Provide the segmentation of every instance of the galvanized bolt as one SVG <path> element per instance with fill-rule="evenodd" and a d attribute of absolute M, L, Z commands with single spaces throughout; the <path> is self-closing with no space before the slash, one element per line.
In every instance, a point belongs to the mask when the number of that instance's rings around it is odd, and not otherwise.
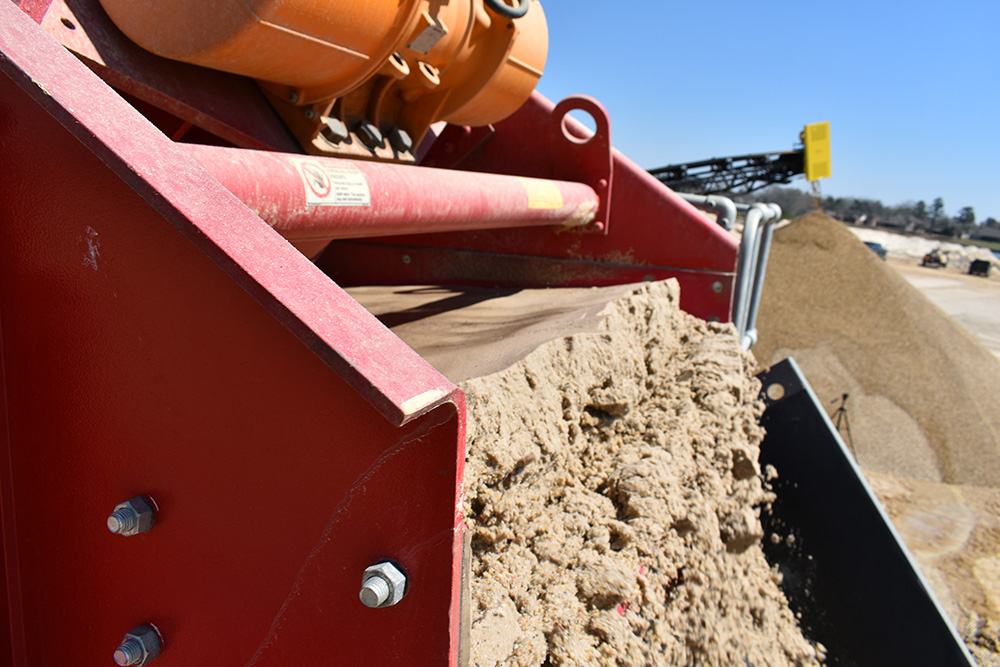
<path fill-rule="evenodd" d="M 362 581 L 362 588 L 359 596 L 362 603 L 367 607 L 376 608 L 388 607 L 396 604 L 405 596 L 407 585 L 406 575 L 390 562 L 384 562 L 371 566 L 365 570 Z"/>
<path fill-rule="evenodd" d="M 293 104 L 297 104 L 300 99 L 300 94 L 296 91 L 289 91 L 286 97 L 287 101 Z"/>
<path fill-rule="evenodd" d="M 141 625 L 126 633 L 122 640 L 120 645 L 114 652 L 114 660 L 116 664 L 122 667 L 135 665 L 139 666 L 147 664 L 153 660 L 159 655 L 161 648 L 161 642 L 158 632 L 152 627 L 148 625 Z"/>
<path fill-rule="evenodd" d="M 721 293 L 723 289 L 723 283 L 720 281 L 715 281 L 712 285 L 712 290 L 716 293 Z"/>
<path fill-rule="evenodd" d="M 107 526 L 110 532 L 125 536 L 131 536 L 150 531 L 155 521 L 155 513 L 151 504 L 144 497 L 136 496 L 128 501 L 116 505 L 113 511 L 107 520 Z"/>
<path fill-rule="evenodd" d="M 413 147 L 413 142 L 409 134 L 404 130 L 398 127 L 393 127 L 389 134 L 389 143 L 400 153 L 406 153 L 411 151 Z"/>
<path fill-rule="evenodd" d="M 303 111 L 305 118 L 309 120 L 313 120 L 314 119 L 316 114 L 314 110 L 310 108 L 308 108 Z"/>
<path fill-rule="evenodd" d="M 340 119 L 332 117 L 327 117 L 321 133 L 324 138 L 331 143 L 338 144 L 345 140 L 350 136 L 347 127 Z"/>
<path fill-rule="evenodd" d="M 384 140 L 378 128 L 369 121 L 362 119 L 357 124 L 355 131 L 364 145 L 373 150 L 383 145 Z"/>

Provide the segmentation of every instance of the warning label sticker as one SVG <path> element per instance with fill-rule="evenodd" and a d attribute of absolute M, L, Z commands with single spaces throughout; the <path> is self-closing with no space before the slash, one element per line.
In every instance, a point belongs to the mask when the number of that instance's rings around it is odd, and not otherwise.
<path fill-rule="evenodd" d="M 558 209 L 562 208 L 564 204 L 562 194 L 558 187 L 550 181 L 519 177 L 515 177 L 524 185 L 528 198 L 528 205 L 529 209 Z"/>
<path fill-rule="evenodd" d="M 310 206 L 371 206 L 370 188 L 364 175 L 357 167 L 349 163 L 340 163 L 330 160 L 314 160 L 306 158 L 289 158 L 296 168 L 303 182 L 306 203 Z"/>

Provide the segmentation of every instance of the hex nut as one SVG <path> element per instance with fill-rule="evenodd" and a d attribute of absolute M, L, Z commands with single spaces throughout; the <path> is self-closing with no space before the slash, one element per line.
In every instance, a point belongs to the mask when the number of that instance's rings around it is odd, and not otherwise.
<path fill-rule="evenodd" d="M 391 562 L 383 562 L 367 568 L 364 572 L 362 580 L 362 600 L 366 605 L 380 608 L 392 606 L 402 600 L 407 591 L 407 579 L 404 573 Z M 371 605 L 364 600 L 365 586 L 371 578 L 379 578 L 388 585 L 388 594 L 386 598 L 381 604 Z"/>
<path fill-rule="evenodd" d="M 141 666 L 149 663 L 159 655 L 161 648 L 161 640 L 157 630 L 149 625 L 141 625 L 131 630 L 125 634 L 118 649 L 114 652 L 114 659 L 116 664 L 123 667 L 131 665 Z"/>
<path fill-rule="evenodd" d="M 153 506 L 143 496 L 137 496 L 125 502 L 116 505 L 112 513 L 108 518 L 107 523 L 110 532 L 125 536 L 132 536 L 149 531 L 155 523 L 155 514 Z"/>

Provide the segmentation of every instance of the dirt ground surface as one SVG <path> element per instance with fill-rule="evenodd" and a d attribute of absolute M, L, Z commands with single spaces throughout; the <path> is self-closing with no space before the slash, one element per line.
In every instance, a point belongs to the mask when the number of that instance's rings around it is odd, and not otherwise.
<path fill-rule="evenodd" d="M 988 278 L 968 275 L 965 271 L 950 267 L 937 268 L 921 267 L 917 261 L 889 257 L 889 264 L 903 275 L 912 285 L 969 331 L 988 349 L 996 356 L 1000 357 L 1000 272 L 994 269 Z"/>
<path fill-rule="evenodd" d="M 922 268 L 907 260 L 883 262 L 856 240 L 842 224 L 819 214 L 808 215 L 777 231 L 769 264 L 759 323 L 760 341 L 754 351 L 763 365 L 793 355 L 831 415 L 846 392 L 849 430 L 844 422 L 841 435 L 854 446 L 855 456 L 936 594 L 980 665 L 1000 665 L 1000 416 L 1000 361 L 977 340 L 996 334 L 996 276 L 986 279 L 947 270 Z M 916 287 L 929 291 L 928 300 Z"/>

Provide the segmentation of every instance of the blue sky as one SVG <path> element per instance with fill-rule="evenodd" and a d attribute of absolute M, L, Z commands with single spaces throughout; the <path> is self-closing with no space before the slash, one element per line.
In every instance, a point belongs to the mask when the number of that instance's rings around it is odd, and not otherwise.
<path fill-rule="evenodd" d="M 614 146 L 645 168 L 712 157 L 791 149 L 805 123 L 831 121 L 833 177 L 820 182 L 825 195 L 869 197 L 891 204 L 942 196 L 950 216 L 966 205 L 974 206 L 979 221 L 1000 213 L 1000 0 L 937 2 L 727 2 L 598 2 L 594 0 L 542 0 L 549 25 L 549 57 L 539 91 L 556 101 L 570 94 L 590 94 L 610 110 Z"/>

